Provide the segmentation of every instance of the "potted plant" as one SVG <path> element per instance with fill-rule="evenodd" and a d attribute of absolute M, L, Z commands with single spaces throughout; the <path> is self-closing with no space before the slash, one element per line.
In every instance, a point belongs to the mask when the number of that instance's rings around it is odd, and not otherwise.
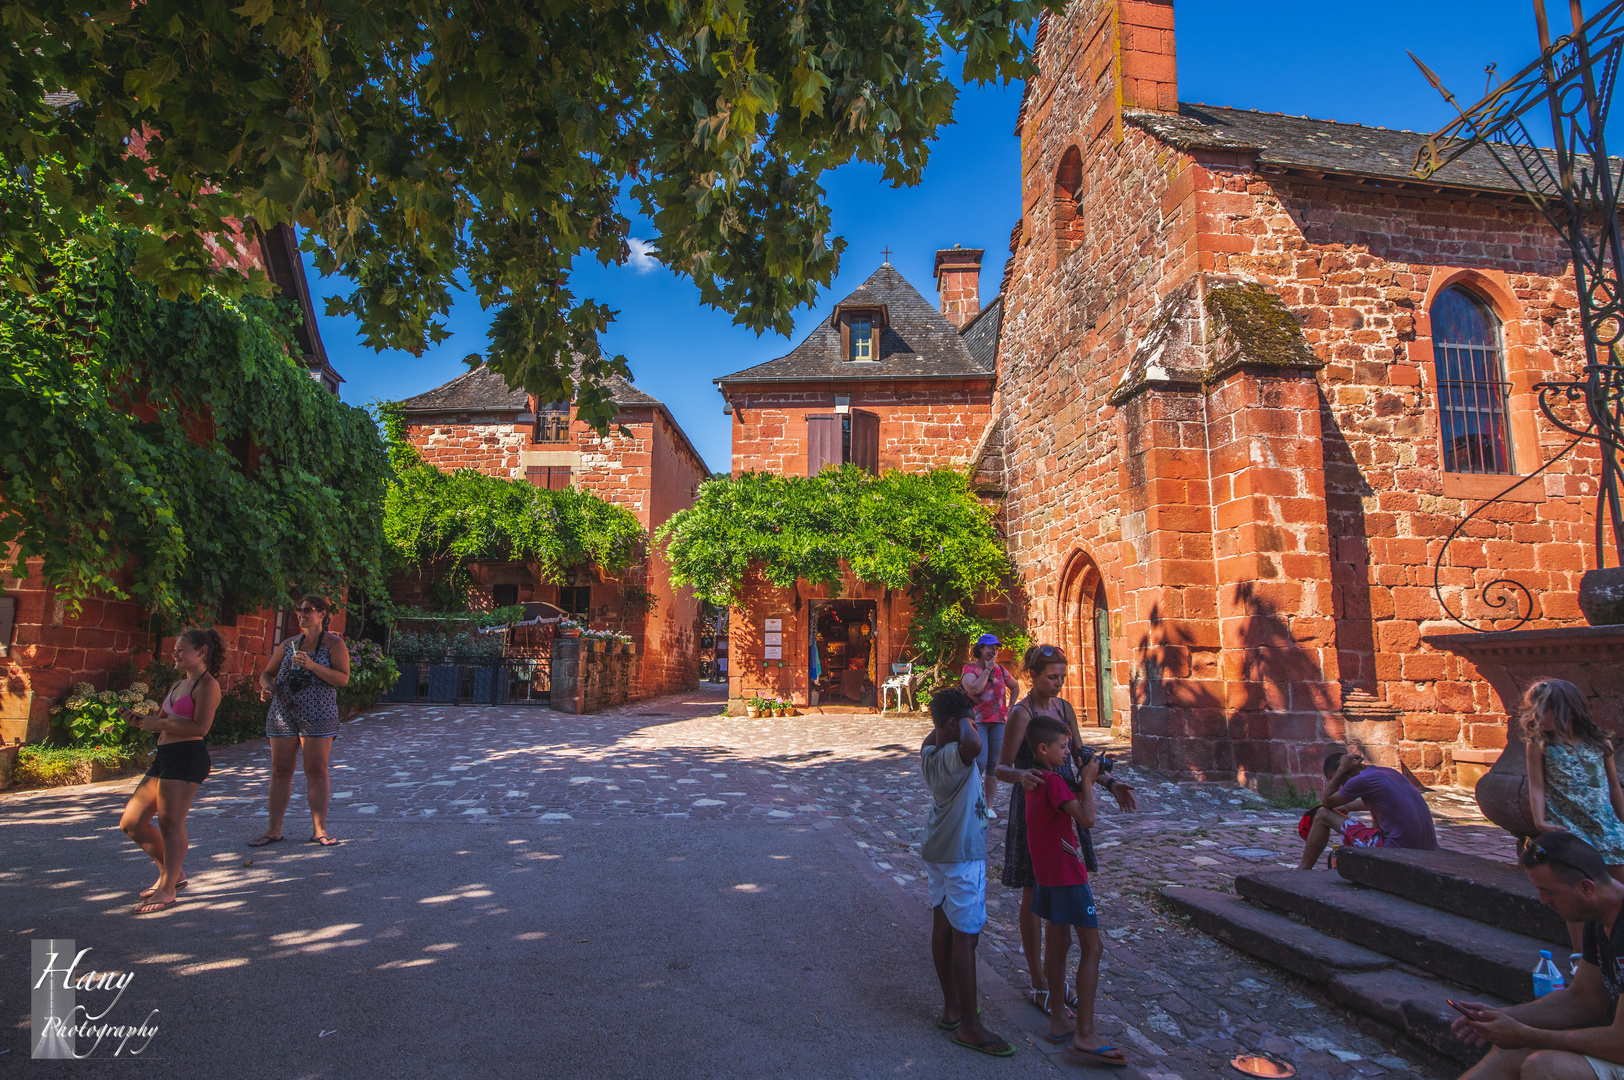
<path fill-rule="evenodd" d="M 745 699 L 745 710 L 747 718 L 757 718 L 761 710 L 761 699 L 755 696 Z"/>
<path fill-rule="evenodd" d="M 585 628 L 583 623 L 573 619 L 561 619 L 557 626 L 557 632 L 559 636 L 569 638 L 579 638 Z"/>

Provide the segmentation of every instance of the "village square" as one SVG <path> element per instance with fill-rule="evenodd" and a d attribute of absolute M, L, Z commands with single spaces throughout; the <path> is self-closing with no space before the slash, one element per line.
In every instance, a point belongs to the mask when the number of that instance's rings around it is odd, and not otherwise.
<path fill-rule="evenodd" d="M 674 7 L 249 3 L 229 10 L 182 1 L 92 12 L 50 2 L 8 19 L 0 177 L 0 897 L 0 1076 L 111 1074 L 133 1057 L 179 1076 L 967 1076 L 1624 1078 L 1624 801 L 1611 741 L 1624 735 L 1624 233 L 1607 117 L 1624 52 L 1624 2 L 1523 11 L 1503 64 L 1422 17 L 1410 78 L 1433 126 L 1298 116 L 1226 71 L 1216 6 L 1158 0 Z"/>

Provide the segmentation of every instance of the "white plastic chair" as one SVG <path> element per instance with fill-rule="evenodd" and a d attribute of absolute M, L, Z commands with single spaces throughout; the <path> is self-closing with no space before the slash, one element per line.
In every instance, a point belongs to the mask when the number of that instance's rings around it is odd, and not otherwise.
<path fill-rule="evenodd" d="M 881 715 L 885 712 L 887 705 L 887 694 L 896 693 L 898 713 L 901 712 L 905 696 L 912 710 L 917 711 L 917 700 L 915 691 L 916 677 L 911 663 L 891 664 L 892 676 L 881 685 Z"/>

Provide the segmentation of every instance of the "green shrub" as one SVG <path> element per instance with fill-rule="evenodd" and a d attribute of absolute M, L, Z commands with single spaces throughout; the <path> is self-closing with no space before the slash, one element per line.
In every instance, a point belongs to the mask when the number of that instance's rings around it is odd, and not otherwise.
<path fill-rule="evenodd" d="M 222 696 L 206 740 L 209 745 L 222 746 L 262 737 L 269 703 L 259 699 L 257 677 L 243 680 Z"/>
<path fill-rule="evenodd" d="M 99 692 L 89 683 L 81 682 L 74 687 L 64 704 L 50 710 L 69 745 L 74 748 L 109 747 L 130 750 L 150 746 L 157 737 L 130 724 L 119 715 L 119 711 L 128 708 L 144 716 L 159 712 L 159 702 L 147 700 L 148 686 L 138 681 L 122 692 L 108 690 Z"/>
<path fill-rule="evenodd" d="M 116 773 L 138 765 L 142 757 L 136 751 L 123 751 L 107 746 L 83 747 L 57 747 L 40 744 L 31 744 L 20 747 L 14 773 L 14 780 L 20 784 L 34 786 L 59 786 L 91 782 L 91 766 L 97 763 Z"/>
<path fill-rule="evenodd" d="M 393 659 L 385 654 L 376 643 L 365 640 L 347 641 L 350 651 L 350 678 L 347 685 L 339 689 L 338 702 L 341 707 L 354 706 L 364 709 L 369 708 L 386 692 L 395 685 L 400 673 Z"/>

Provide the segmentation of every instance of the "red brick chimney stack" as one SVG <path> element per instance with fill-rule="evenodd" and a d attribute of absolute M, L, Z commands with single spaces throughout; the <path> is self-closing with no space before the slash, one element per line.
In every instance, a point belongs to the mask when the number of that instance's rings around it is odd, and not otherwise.
<path fill-rule="evenodd" d="M 1121 102 L 1123 108 L 1177 112 L 1178 100 L 1173 0 L 1119 0 L 1119 42 L 1121 65 Z"/>
<path fill-rule="evenodd" d="M 950 249 L 937 250 L 935 261 L 935 272 L 941 311 L 950 323 L 961 328 L 980 312 L 979 277 L 984 249 L 965 249 L 956 245 Z"/>

